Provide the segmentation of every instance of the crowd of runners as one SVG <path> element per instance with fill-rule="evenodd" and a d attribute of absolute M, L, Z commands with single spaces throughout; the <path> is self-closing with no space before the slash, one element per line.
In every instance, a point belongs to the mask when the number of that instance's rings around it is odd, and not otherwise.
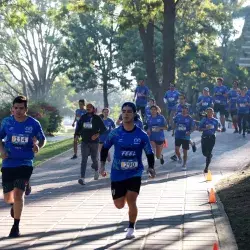
<path fill-rule="evenodd" d="M 198 99 L 195 112 L 187 102 L 185 95 L 176 89 L 174 84 L 170 84 L 170 88 L 165 94 L 164 99 L 168 113 L 165 118 L 154 99 L 149 97 L 149 88 L 144 85 L 144 81 L 140 81 L 135 91 L 134 102 L 125 102 L 121 108 L 121 113 L 116 122 L 110 118 L 110 110 L 106 107 L 97 115 L 95 106 L 91 103 L 86 104 L 84 99 L 79 100 L 79 108 L 75 113 L 75 118 L 72 125 L 75 129 L 74 138 L 74 156 L 70 159 L 76 159 L 79 139 L 81 138 L 81 166 L 80 177 L 78 181 L 79 185 L 86 185 L 85 176 L 88 158 L 91 157 L 92 163 L 91 167 L 94 171 L 94 180 L 98 180 L 100 175 L 104 177 L 107 175 L 105 168 L 106 161 L 112 161 L 111 174 L 111 191 L 115 206 L 120 210 L 127 203 L 129 210 L 129 223 L 126 238 L 135 238 L 135 224 L 138 211 L 136 203 L 139 194 L 144 167 L 142 161 L 142 155 L 144 150 L 148 164 L 147 172 L 150 178 L 154 178 L 156 174 L 154 168 L 156 158 L 162 166 L 165 162 L 162 151 L 167 144 L 166 131 L 175 138 L 175 155 L 171 156 L 171 160 L 175 161 L 182 166 L 182 170 L 187 170 L 188 151 L 190 146 L 195 153 L 196 145 L 191 139 L 192 132 L 196 130 L 201 131 L 201 143 L 202 153 L 206 159 L 204 173 L 207 173 L 212 157 L 212 153 L 216 138 L 216 131 L 226 132 L 225 122 L 227 118 L 231 116 L 235 132 L 245 137 L 250 130 L 250 91 L 245 87 L 239 89 L 237 80 L 233 82 L 233 89 L 228 89 L 223 83 L 223 78 L 218 78 L 211 97 L 209 87 L 204 88 L 202 94 Z M 31 190 L 29 182 L 33 169 L 34 154 L 38 152 L 46 143 L 46 139 L 40 123 L 33 118 L 27 115 L 28 107 L 28 99 L 24 96 L 18 96 L 13 101 L 11 115 L 1 121 L 0 134 L 0 150 L 2 161 L 2 183 L 4 195 L 4 201 L 11 206 L 10 213 L 14 220 L 9 237 L 20 237 L 19 224 L 24 204 L 24 194 L 29 195 Z M 112 157 L 109 151 L 113 145 L 114 152 Z M 182 146 L 183 156 L 180 150 Z M 218 114 L 220 120 L 216 119 Z"/>

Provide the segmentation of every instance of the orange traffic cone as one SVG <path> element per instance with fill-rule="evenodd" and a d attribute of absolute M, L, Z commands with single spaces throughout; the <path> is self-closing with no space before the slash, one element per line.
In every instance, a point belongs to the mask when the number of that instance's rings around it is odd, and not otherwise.
<path fill-rule="evenodd" d="M 212 181 L 212 174 L 210 170 L 209 169 L 206 177 L 206 181 Z"/>
<path fill-rule="evenodd" d="M 213 250 L 219 250 L 219 247 L 217 243 L 214 243 L 213 248 Z"/>
<path fill-rule="evenodd" d="M 215 193 L 213 188 L 211 188 L 209 195 L 209 203 L 216 203 L 216 198 Z"/>

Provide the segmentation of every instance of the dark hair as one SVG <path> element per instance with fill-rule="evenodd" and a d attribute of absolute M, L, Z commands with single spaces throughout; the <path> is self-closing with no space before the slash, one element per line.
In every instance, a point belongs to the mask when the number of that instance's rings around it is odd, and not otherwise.
<path fill-rule="evenodd" d="M 150 111 L 153 107 L 154 108 L 157 110 L 157 113 L 161 113 L 161 111 L 160 107 L 156 105 L 152 105 L 150 108 Z"/>
<path fill-rule="evenodd" d="M 102 109 L 102 113 L 104 110 L 108 110 L 109 113 L 110 111 L 110 109 L 106 107 Z"/>
<path fill-rule="evenodd" d="M 149 101 L 153 101 L 155 104 L 155 99 L 154 98 L 150 98 Z"/>
<path fill-rule="evenodd" d="M 180 94 L 179 97 L 183 97 L 185 100 L 186 98 L 185 94 Z"/>
<path fill-rule="evenodd" d="M 131 107 L 134 113 L 136 113 L 136 107 L 134 103 L 130 102 L 126 102 L 122 105 L 122 109 L 126 106 L 127 106 Z"/>
<path fill-rule="evenodd" d="M 237 84 L 238 87 L 239 83 L 238 80 L 235 80 L 232 82 Z"/>
<path fill-rule="evenodd" d="M 24 103 L 25 108 L 27 108 L 28 104 L 28 101 L 26 97 L 22 95 L 18 96 L 13 100 L 13 107 L 14 105 L 14 104 L 18 103 L 21 104 L 19 103 Z"/>
<path fill-rule="evenodd" d="M 79 103 L 83 103 L 84 107 L 86 102 L 85 100 L 86 99 L 81 99 L 80 98 Z"/>
<path fill-rule="evenodd" d="M 207 111 L 212 110 L 210 111 L 214 112 L 214 109 L 211 107 L 209 107 L 205 110 Z"/>
<path fill-rule="evenodd" d="M 217 80 L 218 81 L 219 81 L 223 82 L 223 78 L 222 77 L 218 77 Z"/>

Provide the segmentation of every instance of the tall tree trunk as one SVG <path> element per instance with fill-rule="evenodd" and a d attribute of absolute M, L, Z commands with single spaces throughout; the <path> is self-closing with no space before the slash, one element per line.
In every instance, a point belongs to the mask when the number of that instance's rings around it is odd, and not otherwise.
<path fill-rule="evenodd" d="M 175 29 L 176 9 L 175 0 L 164 0 L 164 17 L 163 38 L 163 87 L 168 90 L 170 83 L 175 81 Z"/>
<path fill-rule="evenodd" d="M 109 107 L 108 98 L 108 81 L 104 76 L 103 81 L 103 97 L 104 107 Z"/>
<path fill-rule="evenodd" d="M 152 21 L 148 23 L 146 28 L 142 25 L 139 26 L 139 31 L 141 39 L 143 46 L 145 65 L 147 76 L 147 84 L 148 86 L 152 91 L 158 105 L 164 108 L 165 106 L 163 99 L 164 91 L 161 90 L 161 87 L 157 76 L 155 59 L 154 46 L 154 25 L 153 21 Z"/>

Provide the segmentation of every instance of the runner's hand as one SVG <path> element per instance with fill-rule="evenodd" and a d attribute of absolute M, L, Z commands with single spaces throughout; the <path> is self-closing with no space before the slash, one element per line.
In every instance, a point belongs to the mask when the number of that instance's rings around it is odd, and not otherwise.
<path fill-rule="evenodd" d="M 105 170 L 105 168 L 104 164 L 101 163 L 101 165 L 99 169 L 99 174 L 103 177 L 105 177 L 107 174 Z"/>
<path fill-rule="evenodd" d="M 38 153 L 40 148 L 39 147 L 37 143 L 37 138 L 35 137 L 33 137 L 33 151 L 34 153 Z"/>
<path fill-rule="evenodd" d="M 73 122 L 72 127 L 75 127 L 75 123 L 74 124 Z"/>
<path fill-rule="evenodd" d="M 2 159 L 3 160 L 9 157 L 8 156 L 8 155 L 6 151 L 4 150 L 0 155 L 0 156 Z"/>
<path fill-rule="evenodd" d="M 156 174 L 155 170 L 152 168 L 148 168 L 147 173 L 149 174 L 149 178 L 153 178 L 151 179 L 155 178 Z"/>
<path fill-rule="evenodd" d="M 92 140 L 96 140 L 99 136 L 99 133 L 95 134 L 91 137 Z"/>

